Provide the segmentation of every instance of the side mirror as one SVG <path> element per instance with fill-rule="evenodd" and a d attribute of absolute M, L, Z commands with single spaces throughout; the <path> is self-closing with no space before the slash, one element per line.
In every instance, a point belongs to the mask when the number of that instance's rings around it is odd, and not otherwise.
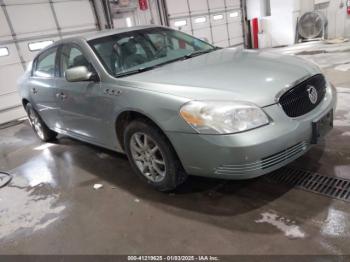
<path fill-rule="evenodd" d="M 85 66 L 77 66 L 79 67 L 74 67 L 66 70 L 65 73 L 65 77 L 68 82 L 75 82 L 90 81 L 94 81 L 94 74 L 88 70 L 89 69 Z"/>

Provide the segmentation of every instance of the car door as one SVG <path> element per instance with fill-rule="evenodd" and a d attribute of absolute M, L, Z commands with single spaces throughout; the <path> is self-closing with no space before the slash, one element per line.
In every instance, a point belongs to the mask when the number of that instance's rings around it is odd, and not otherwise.
<path fill-rule="evenodd" d="M 56 82 L 60 99 L 60 104 L 63 127 L 70 135 L 86 141 L 103 145 L 108 143 L 101 134 L 101 130 L 106 130 L 105 123 L 103 120 L 103 116 L 106 112 L 104 110 L 104 98 L 99 81 L 94 81 L 68 82 L 64 76 L 65 71 L 68 69 L 81 66 L 87 67 L 90 72 L 97 74 L 91 63 L 90 63 L 78 44 L 64 44 L 60 52 L 59 66 L 60 68 L 60 76 L 58 77 Z"/>
<path fill-rule="evenodd" d="M 61 126 L 58 101 L 56 96 L 57 90 L 55 79 L 58 74 L 57 56 L 59 47 L 55 46 L 45 51 L 41 54 L 34 60 L 31 75 L 28 80 L 28 87 L 30 92 L 31 100 L 35 109 L 38 111 L 41 117 L 48 126 L 52 129 L 55 129 Z"/>

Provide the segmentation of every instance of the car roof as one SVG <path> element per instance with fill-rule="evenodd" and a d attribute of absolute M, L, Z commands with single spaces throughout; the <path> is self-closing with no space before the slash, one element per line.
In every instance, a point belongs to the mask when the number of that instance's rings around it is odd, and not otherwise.
<path fill-rule="evenodd" d="M 77 36 L 64 38 L 55 42 L 51 45 L 48 46 L 43 49 L 35 56 L 34 61 L 40 55 L 46 51 L 56 46 L 63 44 L 80 41 L 88 41 L 108 36 L 118 34 L 135 31 L 144 29 L 155 28 L 165 28 L 167 27 L 156 25 L 146 25 L 142 26 L 137 26 L 125 28 L 117 29 L 112 29 L 97 31 L 93 33 L 84 34 Z"/>
<path fill-rule="evenodd" d="M 163 26 L 148 25 L 146 26 L 139 26 L 124 28 L 119 29 L 115 29 L 103 30 L 92 33 L 62 39 L 62 40 L 55 42 L 55 44 L 59 44 L 69 42 L 76 40 L 81 40 L 88 41 L 108 36 L 118 34 L 135 31 L 144 29 L 153 28 L 159 28 Z"/>

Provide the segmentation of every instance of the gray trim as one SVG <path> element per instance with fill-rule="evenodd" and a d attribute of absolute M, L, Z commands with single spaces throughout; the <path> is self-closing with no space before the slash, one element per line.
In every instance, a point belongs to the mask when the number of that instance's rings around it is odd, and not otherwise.
<path fill-rule="evenodd" d="M 58 33 L 59 36 L 62 40 L 62 31 L 59 25 L 59 24 L 56 12 L 54 7 L 54 3 L 53 0 L 48 0 L 50 5 L 50 10 L 51 8 L 52 13 L 55 23 Z"/>
<path fill-rule="evenodd" d="M 3 0 L 0 0 L 0 4 L 4 14 L 5 18 L 7 22 L 12 35 L 13 41 L 14 45 L 15 44 L 21 64 L 23 68 L 23 70 L 26 70 L 26 63 L 21 53 L 20 47 L 17 40 L 17 37 L 14 30 L 11 20 L 7 11 L 6 6 Z"/>

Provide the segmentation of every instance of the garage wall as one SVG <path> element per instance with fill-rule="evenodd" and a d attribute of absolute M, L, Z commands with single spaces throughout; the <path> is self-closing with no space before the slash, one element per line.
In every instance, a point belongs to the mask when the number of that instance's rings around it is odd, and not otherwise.
<path fill-rule="evenodd" d="M 161 21 L 159 16 L 157 0 L 147 0 L 147 10 L 141 10 L 139 4 L 139 0 L 130 0 L 126 1 L 124 0 L 123 5 L 121 5 L 112 1 L 110 4 L 111 6 L 111 13 L 113 21 L 114 28 L 122 28 L 140 25 L 148 25 L 152 24 L 161 25 Z"/>
<path fill-rule="evenodd" d="M 301 3 L 305 3 L 300 0 L 269 0 L 269 10 L 267 10 L 266 4 L 267 0 L 247 0 L 247 13 L 248 19 L 259 18 L 260 25 L 259 26 L 259 48 L 267 48 L 273 46 L 291 45 L 295 43 L 296 26 L 297 20 L 301 13 Z"/>
<path fill-rule="evenodd" d="M 242 22 L 242 9 L 240 0 L 166 0 L 166 7 L 168 14 L 169 23 L 171 27 L 193 35 L 200 38 L 205 38 L 215 45 L 223 47 L 242 45 L 244 41 L 243 37 Z"/>
<path fill-rule="evenodd" d="M 263 11 L 266 4 L 266 0 L 247 0 L 247 9 L 249 19 L 256 17 L 260 19 L 260 37 L 259 45 L 262 47 L 267 47 L 283 45 L 289 45 L 294 44 L 297 19 L 307 12 L 316 11 L 322 12 L 328 18 L 328 28 L 327 32 L 330 39 L 338 37 L 350 38 L 350 15 L 347 14 L 347 8 L 346 4 L 347 0 L 275 0 L 270 0 L 271 14 L 269 17 Z"/>
<path fill-rule="evenodd" d="M 21 117 L 25 115 L 20 99 L 17 93 L 17 80 L 24 72 L 28 64 L 39 51 L 40 47 L 64 37 L 75 35 L 98 30 L 97 22 L 92 1 L 88 0 L 0 0 L 0 102 L 0 123 L 8 122 Z"/>
<path fill-rule="evenodd" d="M 344 37 L 350 37 L 350 17 L 347 13 L 346 6 L 346 0 L 333 0 L 329 1 L 319 0 L 315 0 L 315 9 L 325 14 L 328 19 L 328 34 L 329 38 Z"/>

